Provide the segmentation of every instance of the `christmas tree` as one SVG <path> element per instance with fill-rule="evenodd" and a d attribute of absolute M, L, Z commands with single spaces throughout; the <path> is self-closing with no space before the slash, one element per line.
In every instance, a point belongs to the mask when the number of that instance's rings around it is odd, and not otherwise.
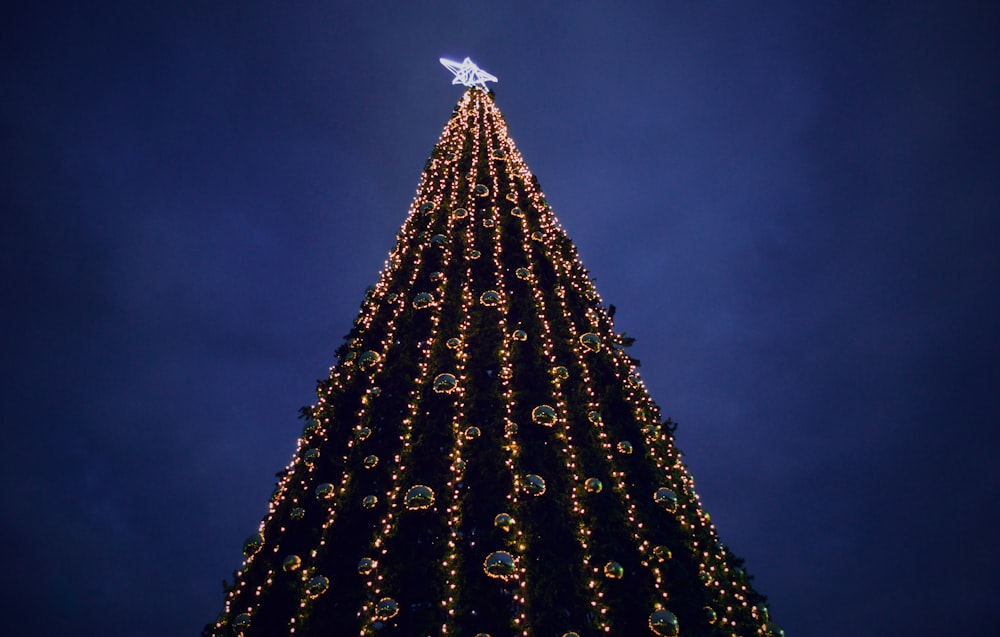
<path fill-rule="evenodd" d="M 627 350 L 632 340 L 618 333 L 587 272 L 508 133 L 507 126 L 484 82 L 496 80 L 467 62 L 448 67 L 467 86 L 426 165 L 411 209 L 379 280 L 369 290 L 328 378 L 319 382 L 317 403 L 302 410 L 307 422 L 291 462 L 281 473 L 260 528 L 244 544 L 245 561 L 227 590 L 224 611 L 204 634 L 224 636 L 325 635 L 446 636 L 781 635 L 737 558 L 721 542 L 700 502 L 673 439 L 674 426 L 650 397 Z"/>

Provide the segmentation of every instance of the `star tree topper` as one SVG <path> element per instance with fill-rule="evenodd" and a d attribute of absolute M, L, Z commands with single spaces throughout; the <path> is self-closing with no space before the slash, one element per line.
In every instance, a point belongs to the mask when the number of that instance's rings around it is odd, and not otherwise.
<path fill-rule="evenodd" d="M 452 84 L 462 84 L 468 87 L 479 86 L 483 91 L 488 91 L 486 84 L 487 81 L 498 82 L 497 77 L 484 71 L 476 66 L 469 57 L 466 57 L 463 62 L 459 63 L 445 58 L 440 58 L 439 62 L 455 75 Z"/>

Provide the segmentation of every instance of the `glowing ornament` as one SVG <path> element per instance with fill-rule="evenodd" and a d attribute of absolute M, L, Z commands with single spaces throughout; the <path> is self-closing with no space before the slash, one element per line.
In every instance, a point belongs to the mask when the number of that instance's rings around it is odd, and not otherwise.
<path fill-rule="evenodd" d="M 462 459 L 457 459 L 453 465 L 456 472 L 460 473 L 464 471 L 466 467 L 466 461 Z"/>
<path fill-rule="evenodd" d="M 632 444 L 628 441 L 620 441 L 617 446 L 618 451 L 624 455 L 628 455 L 632 454 L 633 450 Z"/>
<path fill-rule="evenodd" d="M 397 293 L 394 292 L 389 294 L 386 298 L 387 302 L 392 303 L 393 303 L 397 300 L 399 296 Z"/>
<path fill-rule="evenodd" d="M 557 414 L 554 408 L 548 405 L 543 404 L 534 408 L 531 415 L 534 422 L 545 426 L 552 426 L 557 420 Z"/>
<path fill-rule="evenodd" d="M 569 373 L 568 369 L 564 366 L 557 366 L 552 368 L 551 372 L 554 377 L 559 380 L 565 380 L 569 378 Z"/>
<path fill-rule="evenodd" d="M 433 295 L 427 292 L 421 292 L 414 297 L 412 304 L 415 309 L 423 309 L 432 306 L 434 303 L 434 299 Z"/>
<path fill-rule="evenodd" d="M 316 448 L 311 448 L 306 451 L 303 455 L 302 459 L 304 464 L 311 467 L 320 456 L 320 450 Z"/>
<path fill-rule="evenodd" d="M 333 497 L 334 490 L 334 486 L 330 483 L 323 483 L 318 485 L 315 491 L 315 494 L 318 500 L 328 500 Z"/>
<path fill-rule="evenodd" d="M 301 566 L 302 562 L 301 558 L 297 555 L 292 554 L 285 557 L 282 564 L 283 571 L 288 572 L 298 571 Z"/>
<path fill-rule="evenodd" d="M 440 63 L 451 72 L 455 75 L 451 84 L 461 84 L 467 87 L 476 87 L 488 92 L 486 82 L 498 82 L 497 77 L 479 68 L 473 63 L 468 56 L 462 62 L 458 62 L 444 58 L 439 58 Z"/>
<path fill-rule="evenodd" d="M 709 624 L 714 624 L 717 620 L 717 615 L 714 609 L 706 605 L 703 612 L 706 619 Z"/>
<path fill-rule="evenodd" d="M 596 291 L 592 290 L 594 289 L 590 289 L 585 292 L 585 296 L 587 299 L 592 301 L 596 299 L 597 296 Z"/>
<path fill-rule="evenodd" d="M 503 150 L 498 148 L 493 151 L 492 155 L 494 159 L 499 160 L 503 160 L 507 158 Z"/>
<path fill-rule="evenodd" d="M 667 511 L 672 512 L 676 511 L 678 504 L 678 500 L 676 494 L 671 490 L 665 487 L 661 487 L 655 491 L 653 497 L 654 501 Z"/>
<path fill-rule="evenodd" d="M 589 493 L 599 493 L 602 491 L 603 487 L 601 480 L 595 477 L 587 479 L 584 484 L 585 490 Z"/>
<path fill-rule="evenodd" d="M 444 273 L 439 271 L 431 273 L 429 277 L 430 281 L 439 283 L 444 281 Z"/>
<path fill-rule="evenodd" d="M 433 380 L 433 390 L 438 393 L 451 393 L 457 386 L 457 381 L 454 375 L 447 373 L 441 373 Z"/>
<path fill-rule="evenodd" d="M 601 414 L 597 411 L 590 411 L 588 414 L 588 420 L 592 423 L 597 424 L 602 422 Z"/>
<path fill-rule="evenodd" d="M 621 564 L 613 561 L 608 561 L 603 568 L 603 572 L 606 578 L 611 579 L 621 579 L 624 574 L 624 570 Z"/>
<path fill-rule="evenodd" d="M 473 260 L 478 260 L 481 256 L 481 252 L 478 250 L 471 250 L 469 253 L 469 258 Z"/>
<path fill-rule="evenodd" d="M 434 204 L 430 202 L 426 202 L 420 206 L 419 211 L 422 214 L 429 214 L 433 212 L 434 208 Z"/>
<path fill-rule="evenodd" d="M 309 582 L 306 589 L 309 597 L 315 599 L 327 591 L 329 587 L 329 580 L 323 576 L 314 576 Z"/>
<path fill-rule="evenodd" d="M 243 613 L 236 616 L 231 623 L 231 626 L 241 632 L 245 629 L 250 627 L 251 623 L 251 617 L 248 613 Z"/>
<path fill-rule="evenodd" d="M 375 610 L 375 616 L 377 620 L 385 621 L 394 617 L 398 614 L 399 610 L 397 602 L 394 599 L 386 597 L 381 599 L 378 603 Z"/>
<path fill-rule="evenodd" d="M 291 510 L 290 515 L 291 519 L 296 520 L 300 520 L 304 518 L 305 514 L 305 510 L 300 507 L 296 507 Z"/>
<path fill-rule="evenodd" d="M 638 388 L 641 383 L 638 376 L 634 374 L 630 374 L 627 378 L 628 383 L 634 388 Z"/>
<path fill-rule="evenodd" d="M 378 465 L 379 459 L 377 455 L 372 454 L 367 456 L 363 460 L 363 466 L 367 469 L 371 469 Z"/>
<path fill-rule="evenodd" d="M 563 634 L 562 637 L 580 637 L 579 634 L 573 631 L 570 631 Z"/>
<path fill-rule="evenodd" d="M 442 234 L 436 234 L 431 237 L 430 244 L 436 247 L 444 247 L 447 243 L 447 237 Z"/>
<path fill-rule="evenodd" d="M 648 623 L 650 629 L 653 633 L 662 637 L 676 637 L 679 633 L 679 628 L 677 618 L 669 611 L 664 609 L 655 611 L 650 615 Z"/>
<path fill-rule="evenodd" d="M 489 189 L 486 185 L 482 184 L 477 184 L 474 188 L 474 192 L 476 196 L 483 197 L 487 196 L 489 193 Z"/>
<path fill-rule="evenodd" d="M 243 544 L 243 551 L 245 556 L 249 558 L 259 552 L 263 546 L 264 542 L 264 538 L 259 532 L 248 537 Z"/>
<path fill-rule="evenodd" d="M 457 349 L 461 345 L 461 341 L 457 338 L 453 337 L 446 340 L 446 347 L 450 349 Z"/>
<path fill-rule="evenodd" d="M 512 576 L 516 570 L 515 560 L 510 554 L 505 551 L 494 551 L 484 560 L 483 567 L 484 572 L 490 577 L 506 580 Z"/>
<path fill-rule="evenodd" d="M 357 572 L 362 575 L 366 575 L 372 572 L 377 565 L 377 563 L 372 558 L 368 557 L 363 557 L 358 563 L 357 568 Z"/>
<path fill-rule="evenodd" d="M 668 547 L 662 545 L 658 545 L 653 548 L 652 552 L 654 556 L 659 562 L 663 562 L 672 558 L 672 553 Z"/>
<path fill-rule="evenodd" d="M 512 191 L 506 194 L 505 198 L 509 201 L 514 202 L 516 203 L 518 199 L 516 192 Z"/>
<path fill-rule="evenodd" d="M 473 440 L 481 436 L 481 430 L 475 426 L 471 426 L 466 429 L 464 433 L 464 437 L 468 440 Z"/>
<path fill-rule="evenodd" d="M 378 501 L 377 496 L 373 495 L 368 495 L 363 499 L 362 504 L 365 509 L 373 509 L 376 505 Z"/>
<path fill-rule="evenodd" d="M 481 303 L 486 306 L 491 307 L 497 306 L 501 301 L 499 293 L 494 290 L 488 290 L 481 295 L 480 300 Z"/>
<path fill-rule="evenodd" d="M 362 426 L 356 430 L 355 435 L 358 441 L 363 441 L 370 437 L 372 430 L 366 426 Z"/>
<path fill-rule="evenodd" d="M 510 421 L 505 423 L 504 431 L 507 436 L 512 436 L 518 433 L 518 427 L 517 423 Z"/>
<path fill-rule="evenodd" d="M 530 278 L 530 271 L 526 268 L 522 267 L 516 269 L 515 274 L 517 278 L 522 280 L 526 280 Z"/>
<path fill-rule="evenodd" d="M 514 207 L 510 212 L 510 214 L 516 217 L 522 218 L 524 217 L 524 213 L 522 209 L 518 207 Z"/>
<path fill-rule="evenodd" d="M 468 216 L 468 211 L 464 208 L 461 207 L 456 209 L 452 213 L 452 217 L 456 219 L 460 219 L 464 218 Z"/>
<path fill-rule="evenodd" d="M 405 505 L 408 510 L 420 510 L 428 508 L 434 504 L 435 495 L 432 489 L 424 485 L 415 485 L 409 489 L 405 496 Z"/>
<path fill-rule="evenodd" d="M 523 488 L 525 492 L 533 496 L 539 496 L 545 493 L 546 488 L 546 484 L 543 478 L 535 474 L 528 474 L 524 479 L 524 483 Z"/>
<path fill-rule="evenodd" d="M 507 366 L 501 368 L 499 372 L 499 377 L 504 380 L 510 380 L 513 376 L 513 371 L 511 367 Z"/>
<path fill-rule="evenodd" d="M 369 350 L 360 355 L 358 362 L 358 366 L 362 369 L 367 369 L 375 365 L 380 360 L 380 356 L 377 352 Z"/>
<path fill-rule="evenodd" d="M 500 513 L 494 517 L 494 526 L 504 532 L 508 532 L 513 528 L 515 521 L 513 517 L 507 513 Z"/>
<path fill-rule="evenodd" d="M 513 332 L 512 336 L 514 340 L 523 342 L 527 340 L 528 336 L 526 332 L 523 330 L 518 329 Z"/>
<path fill-rule="evenodd" d="M 319 430 L 319 423 L 314 420 L 309 420 L 305 426 L 303 430 L 303 436 L 306 437 L 310 436 L 315 433 Z"/>
<path fill-rule="evenodd" d="M 484 228 L 493 228 L 495 225 L 495 221 L 491 218 L 487 218 L 483 220 L 482 224 Z"/>
<path fill-rule="evenodd" d="M 544 241 L 544 234 L 540 231 L 536 231 L 531 234 L 531 239 L 535 241 L 541 242 Z"/>
<path fill-rule="evenodd" d="M 593 352 L 598 352 L 601 348 L 601 341 L 600 337 L 593 333 L 587 333 L 581 335 L 580 340 L 581 344 L 587 349 Z"/>

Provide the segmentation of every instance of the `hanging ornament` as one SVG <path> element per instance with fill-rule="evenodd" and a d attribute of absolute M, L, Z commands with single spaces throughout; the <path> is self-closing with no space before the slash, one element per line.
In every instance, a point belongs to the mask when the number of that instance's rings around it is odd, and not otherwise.
<path fill-rule="evenodd" d="M 308 437 L 316 433 L 319 429 L 319 423 L 315 420 L 308 420 L 303 430 L 303 437 Z"/>
<path fill-rule="evenodd" d="M 506 194 L 506 199 L 509 201 L 514 202 L 516 203 L 518 198 L 516 192 L 512 191 Z"/>
<path fill-rule="evenodd" d="M 668 547 L 661 545 L 659 545 L 654 547 L 652 551 L 653 555 L 659 562 L 663 562 L 672 558 L 672 553 Z"/>
<path fill-rule="evenodd" d="M 531 239 L 535 241 L 541 242 L 544 241 L 544 236 L 542 232 L 540 231 L 536 231 L 531 234 Z"/>
<path fill-rule="evenodd" d="M 500 513 L 494 517 L 494 526 L 504 532 L 507 533 L 514 527 L 515 521 L 513 517 L 507 513 Z"/>
<path fill-rule="evenodd" d="M 306 589 L 309 597 L 315 599 L 327 591 L 329 587 L 329 580 L 323 576 L 314 576 L 309 582 Z"/>
<path fill-rule="evenodd" d="M 509 579 L 516 572 L 516 566 L 514 558 L 507 551 L 494 551 L 484 560 L 483 567 L 484 572 L 490 577 L 505 580 Z"/>
<path fill-rule="evenodd" d="M 569 378 L 569 373 L 568 369 L 564 366 L 560 366 L 552 367 L 551 373 L 556 379 L 561 381 Z"/>
<path fill-rule="evenodd" d="M 454 463 L 454 468 L 457 473 L 461 474 L 465 470 L 466 466 L 466 460 L 459 458 Z"/>
<path fill-rule="evenodd" d="M 444 247 L 447 243 L 447 237 L 442 234 L 436 234 L 431 237 L 430 244 L 436 247 Z"/>
<path fill-rule="evenodd" d="M 633 450 L 632 444 L 628 441 L 620 441 L 617 446 L 618 451 L 624 455 L 628 455 L 632 454 Z"/>
<path fill-rule="evenodd" d="M 519 329 L 514 331 L 512 336 L 514 340 L 523 342 L 527 340 L 528 336 L 524 330 Z"/>
<path fill-rule="evenodd" d="M 404 502 L 407 510 L 419 510 L 426 509 L 433 505 L 435 497 L 433 490 L 429 487 L 424 485 L 415 485 L 409 489 L 405 496 Z"/>
<path fill-rule="evenodd" d="M 587 416 L 589 421 L 592 423 L 597 424 L 602 422 L 601 414 L 597 411 L 590 411 Z"/>
<path fill-rule="evenodd" d="M 473 440 L 481 436 L 481 431 L 478 427 L 474 426 L 470 426 L 465 430 L 464 434 L 465 440 Z"/>
<path fill-rule="evenodd" d="M 311 467 L 320 456 L 320 450 L 316 448 L 311 448 L 304 453 L 302 457 L 303 463 Z"/>
<path fill-rule="evenodd" d="M 595 477 L 591 477 L 586 480 L 584 484 L 585 490 L 590 493 L 599 493 L 602 491 L 603 487 L 601 480 Z"/>
<path fill-rule="evenodd" d="M 492 157 L 496 160 L 503 160 L 507 158 L 503 150 L 498 148 L 493 150 Z"/>
<path fill-rule="evenodd" d="M 480 300 L 481 303 L 486 306 L 491 307 L 497 306 L 501 302 L 501 298 L 498 292 L 494 290 L 488 290 L 481 295 Z"/>
<path fill-rule="evenodd" d="M 581 344 L 587 349 L 593 352 L 598 352 L 601 348 L 601 339 L 594 333 L 589 332 L 582 335 L 580 339 Z"/>
<path fill-rule="evenodd" d="M 439 271 L 434 271 L 429 276 L 430 281 L 434 282 L 439 283 L 443 282 L 445 278 L 444 273 Z"/>
<path fill-rule="evenodd" d="M 478 260 L 481 256 L 481 252 L 478 250 L 474 249 L 469 252 L 469 258 L 473 260 Z"/>
<path fill-rule="evenodd" d="M 608 561 L 603 568 L 603 572 L 606 578 L 611 579 L 621 579 L 624 574 L 624 570 L 621 564 L 613 561 Z"/>
<path fill-rule="evenodd" d="M 453 337 L 446 340 L 446 347 L 450 349 L 457 349 L 461 345 L 461 341 L 457 338 Z"/>
<path fill-rule="evenodd" d="M 282 563 L 282 569 L 286 572 L 293 572 L 298 570 L 301 566 L 302 562 L 301 558 L 297 555 L 292 554 L 285 557 Z"/>
<path fill-rule="evenodd" d="M 441 373 L 433 380 L 433 388 L 436 393 L 451 393 L 457 386 L 457 380 L 452 374 L 446 373 Z"/>
<path fill-rule="evenodd" d="M 377 620 L 384 621 L 389 620 L 397 615 L 399 611 L 398 604 L 394 599 L 386 597 L 381 599 L 378 603 L 375 610 L 375 616 Z"/>
<path fill-rule="evenodd" d="M 433 212 L 434 208 L 434 204 L 430 202 L 425 202 L 420 206 L 419 210 L 421 214 L 429 214 Z"/>
<path fill-rule="evenodd" d="M 522 209 L 518 207 L 514 207 L 510 212 L 510 214 L 516 217 L 522 218 L 524 217 L 524 213 Z"/>
<path fill-rule="evenodd" d="M 486 185 L 482 184 L 477 184 L 474 189 L 475 196 L 484 197 L 489 194 L 489 189 Z"/>
<path fill-rule="evenodd" d="M 369 469 L 373 468 L 378 465 L 379 459 L 377 455 L 372 454 L 367 456 L 363 460 L 363 464 L 364 468 Z"/>
<path fill-rule="evenodd" d="M 377 352 L 369 350 L 360 355 L 358 362 L 358 366 L 362 369 L 367 369 L 375 365 L 380 360 L 380 356 Z"/>
<path fill-rule="evenodd" d="M 509 421 L 505 423 L 504 431 L 506 435 L 511 436 L 518 434 L 518 426 L 516 422 Z"/>
<path fill-rule="evenodd" d="M 433 295 L 427 292 L 421 292 L 414 297 L 412 304 L 415 309 L 423 309 L 432 306 L 434 303 L 434 299 Z"/>
<path fill-rule="evenodd" d="M 554 408 L 548 405 L 543 404 L 535 407 L 533 410 L 531 415 L 534 422 L 542 425 L 551 427 L 557 420 L 557 414 Z"/>
<path fill-rule="evenodd" d="M 231 626 L 242 634 L 242 631 L 250 627 L 251 623 L 251 617 L 248 613 L 243 613 L 236 616 L 231 622 Z"/>
<path fill-rule="evenodd" d="M 630 374 L 627 378 L 629 384 L 634 388 L 638 388 L 641 383 L 638 376 L 634 374 Z"/>
<path fill-rule="evenodd" d="M 460 219 L 464 218 L 468 216 L 468 212 L 465 208 L 461 207 L 456 209 L 452 213 L 452 217 L 456 219 Z"/>
<path fill-rule="evenodd" d="M 333 497 L 334 491 L 334 486 L 330 483 L 322 483 L 315 489 L 315 494 L 318 500 L 328 500 Z"/>
<path fill-rule="evenodd" d="M 305 514 L 305 510 L 300 507 L 296 507 L 291 510 L 290 515 L 291 519 L 296 520 L 300 520 L 304 518 Z"/>
<path fill-rule="evenodd" d="M 589 289 L 585 292 L 585 296 L 587 299 L 592 301 L 596 299 L 597 295 L 595 290 L 591 289 Z"/>
<path fill-rule="evenodd" d="M 376 505 L 378 501 L 377 496 L 373 495 L 368 495 L 363 499 L 362 504 L 365 509 L 373 509 Z"/>
<path fill-rule="evenodd" d="M 246 557 L 251 557 L 261 550 L 264 543 L 264 537 L 259 533 L 255 533 L 246 539 L 243 545 L 243 552 Z"/>
<path fill-rule="evenodd" d="M 394 292 L 387 295 L 386 300 L 389 303 L 395 303 L 399 296 L 397 293 Z"/>
<path fill-rule="evenodd" d="M 363 557 L 358 563 L 357 568 L 357 572 L 362 575 L 366 575 L 372 572 L 377 565 L 376 561 L 369 557 Z"/>
<path fill-rule="evenodd" d="M 577 632 L 571 631 L 570 631 L 563 634 L 562 637 L 580 637 Z"/>
<path fill-rule="evenodd" d="M 491 228 L 495 226 L 495 221 L 491 218 L 485 218 L 482 223 L 483 227 L 487 228 Z"/>
<path fill-rule="evenodd" d="M 530 278 L 530 272 L 527 268 L 521 267 L 516 269 L 515 274 L 517 278 L 522 280 L 526 280 Z"/>
<path fill-rule="evenodd" d="M 654 501 L 667 511 L 672 512 L 676 511 L 678 504 L 678 500 L 676 495 L 670 488 L 662 487 L 655 491 L 653 497 Z"/>
<path fill-rule="evenodd" d="M 371 435 L 372 431 L 368 426 L 362 426 L 356 430 L 355 435 L 358 441 L 363 441 L 367 439 Z"/>
<path fill-rule="evenodd" d="M 527 474 L 524 479 L 524 491 L 529 494 L 537 497 L 545 493 L 546 487 L 544 479 L 535 474 Z"/>
<path fill-rule="evenodd" d="M 714 624 L 717 620 L 717 615 L 714 609 L 706 605 L 703 610 L 705 618 L 709 624 Z"/>
<path fill-rule="evenodd" d="M 676 637 L 679 633 L 679 628 L 677 618 L 669 610 L 662 609 L 653 612 L 649 618 L 649 628 L 653 633 L 662 637 Z"/>

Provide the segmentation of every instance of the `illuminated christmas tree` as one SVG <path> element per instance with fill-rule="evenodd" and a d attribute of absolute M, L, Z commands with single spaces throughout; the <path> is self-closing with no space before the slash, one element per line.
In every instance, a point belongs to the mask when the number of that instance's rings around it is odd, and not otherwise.
<path fill-rule="evenodd" d="M 617 332 L 588 274 L 513 142 L 485 82 L 496 80 L 467 62 L 450 66 L 465 90 L 428 161 L 410 211 L 379 280 L 368 292 L 328 379 L 319 382 L 317 403 L 302 410 L 307 422 L 291 463 L 281 472 L 265 518 L 244 545 L 245 560 L 226 594 L 224 613 L 204 633 L 218 636 L 335 635 L 435 636 L 758 635 L 781 635 L 737 559 L 721 544 L 673 442 L 674 427 L 649 396 L 626 349 L 632 341 Z"/>

